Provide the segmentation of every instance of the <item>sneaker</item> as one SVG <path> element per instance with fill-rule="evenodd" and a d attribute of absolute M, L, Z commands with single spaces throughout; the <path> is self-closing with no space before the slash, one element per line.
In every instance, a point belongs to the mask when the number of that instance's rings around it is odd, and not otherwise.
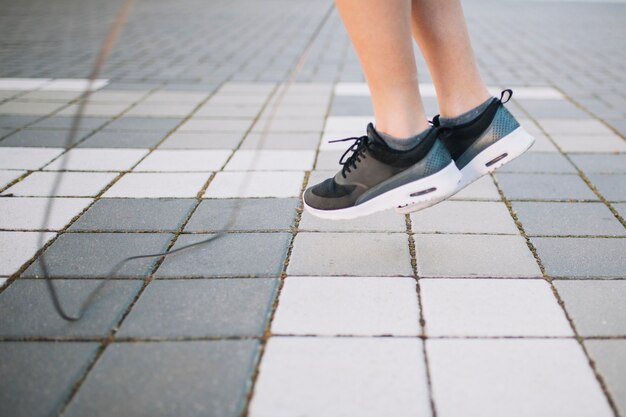
<path fill-rule="evenodd" d="M 432 123 L 440 132 L 440 139 L 449 151 L 456 165 L 461 172 L 462 178 L 453 194 L 455 194 L 484 175 L 490 173 L 526 152 L 534 144 L 534 139 L 526 130 L 522 128 L 514 117 L 503 105 L 512 97 L 512 90 L 503 90 L 500 99 L 494 99 L 481 115 L 469 122 L 458 126 L 450 127 L 441 127 L 439 123 L 439 116 L 435 116 Z M 440 200 L 426 204 L 406 204 L 395 208 L 398 213 L 405 214 L 423 209 L 439 202 Z M 503 97 L 508 92 L 508 98 L 503 101 Z"/>
<path fill-rule="evenodd" d="M 388 146 L 370 123 L 367 127 L 367 136 L 343 139 L 332 142 L 354 141 L 340 159 L 341 169 L 335 176 L 307 189 L 303 194 L 304 207 L 310 213 L 318 217 L 329 219 L 350 219 L 409 204 L 428 204 L 428 201 L 448 198 L 456 189 L 461 175 L 444 145 L 438 140 L 439 130 L 431 127 L 426 137 L 414 147 L 406 151 L 397 151 Z"/>

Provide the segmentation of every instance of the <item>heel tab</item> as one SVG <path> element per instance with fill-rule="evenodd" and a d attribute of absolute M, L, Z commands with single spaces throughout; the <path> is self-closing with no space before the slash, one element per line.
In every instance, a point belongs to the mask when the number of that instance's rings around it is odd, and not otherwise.
<path fill-rule="evenodd" d="M 513 93 L 514 92 L 510 89 L 506 89 L 501 91 L 500 102 L 503 104 L 507 103 L 512 97 Z M 505 101 L 503 100 L 504 96 L 508 93 L 508 96 L 506 100 Z"/>

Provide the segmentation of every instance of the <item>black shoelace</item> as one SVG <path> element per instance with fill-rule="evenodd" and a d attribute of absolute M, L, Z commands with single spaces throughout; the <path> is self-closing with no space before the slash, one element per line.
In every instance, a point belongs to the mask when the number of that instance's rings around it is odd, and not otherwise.
<path fill-rule="evenodd" d="M 362 136 L 360 137 L 352 137 L 330 141 L 327 143 L 334 143 L 348 141 L 355 141 L 344 153 L 341 157 L 339 162 L 342 166 L 342 176 L 346 179 L 346 174 L 351 172 L 351 168 L 357 169 L 357 163 L 366 158 L 365 151 L 369 149 L 370 143 L 368 136 Z"/>

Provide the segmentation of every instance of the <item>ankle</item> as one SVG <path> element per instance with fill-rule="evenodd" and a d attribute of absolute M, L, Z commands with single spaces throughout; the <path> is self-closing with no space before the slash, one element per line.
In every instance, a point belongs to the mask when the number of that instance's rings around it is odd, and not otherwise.
<path fill-rule="evenodd" d="M 443 118 L 452 118 L 457 117 L 479 106 L 492 97 L 486 89 L 485 90 L 472 94 L 456 95 L 452 97 L 442 98 L 439 103 L 440 109 L 440 116 Z"/>
<path fill-rule="evenodd" d="M 404 119 L 396 117 L 376 117 L 376 121 L 375 125 L 377 131 L 396 138 L 411 138 L 421 133 L 430 127 L 426 118 L 418 118 Z"/>

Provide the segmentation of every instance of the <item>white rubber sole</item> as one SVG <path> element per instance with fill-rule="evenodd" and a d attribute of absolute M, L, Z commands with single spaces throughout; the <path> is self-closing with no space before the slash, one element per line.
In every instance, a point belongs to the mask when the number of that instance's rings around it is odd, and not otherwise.
<path fill-rule="evenodd" d="M 527 151 L 533 144 L 535 140 L 525 129 L 519 127 L 512 132 L 487 148 L 480 153 L 469 163 L 461 170 L 462 178 L 452 195 L 457 193 L 481 177 L 493 171 L 518 157 Z M 444 200 L 443 199 L 427 204 L 414 204 L 396 207 L 395 211 L 401 214 L 406 214 L 424 209 Z"/>
<path fill-rule="evenodd" d="M 457 188 L 458 183 L 461 181 L 461 173 L 452 161 L 449 165 L 432 175 L 396 188 L 358 205 L 344 209 L 330 210 L 322 210 L 311 207 L 307 205 L 303 198 L 305 210 L 313 215 L 324 219 L 337 220 L 347 220 L 369 215 L 381 211 L 394 208 L 404 204 L 424 204 L 431 200 L 444 199 L 453 194 Z"/>

